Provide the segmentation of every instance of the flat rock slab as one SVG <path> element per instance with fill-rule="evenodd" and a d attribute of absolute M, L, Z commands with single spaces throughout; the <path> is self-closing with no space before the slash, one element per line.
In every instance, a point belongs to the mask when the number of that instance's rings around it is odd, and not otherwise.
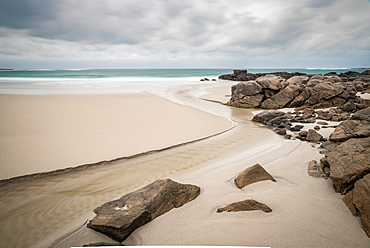
<path fill-rule="evenodd" d="M 238 188 L 242 188 L 250 184 L 261 181 L 266 180 L 270 180 L 274 182 L 276 182 L 276 181 L 261 165 L 257 164 L 256 164 L 251 167 L 248 168 L 238 175 L 235 179 L 235 184 Z"/>
<path fill-rule="evenodd" d="M 198 186 L 187 184 L 182 184 L 175 182 L 170 179 L 165 179 L 163 180 L 158 180 L 134 192 L 128 194 L 120 198 L 120 199 L 108 202 L 97 208 L 94 211 L 97 215 L 88 223 L 88 227 L 100 232 L 117 241 L 121 242 L 127 238 L 134 230 L 161 215 L 171 210 L 171 209 L 180 207 L 196 198 L 200 193 L 200 189 Z"/>
<path fill-rule="evenodd" d="M 257 201 L 250 199 L 242 201 L 233 203 L 226 206 L 222 208 L 218 208 L 217 211 L 218 213 L 223 212 L 233 212 L 246 211 L 261 210 L 267 213 L 270 212 L 272 212 L 272 209 L 266 205 Z"/>

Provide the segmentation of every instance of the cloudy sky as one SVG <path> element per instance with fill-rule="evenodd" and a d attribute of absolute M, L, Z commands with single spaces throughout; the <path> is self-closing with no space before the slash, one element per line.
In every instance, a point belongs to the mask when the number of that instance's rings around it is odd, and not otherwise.
<path fill-rule="evenodd" d="M 312 67 L 332 68 L 353 67 L 370 67 L 370 0 L 181 0 L 0 0 L 0 68 L 175 68 L 285 68 Z"/>

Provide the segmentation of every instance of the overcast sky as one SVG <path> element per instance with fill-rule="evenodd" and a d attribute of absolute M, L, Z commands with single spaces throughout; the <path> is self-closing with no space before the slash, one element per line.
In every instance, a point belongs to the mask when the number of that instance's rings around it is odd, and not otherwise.
<path fill-rule="evenodd" d="M 370 67 L 370 0 L 364 0 L 181 0 L 0 0 L 0 68 L 174 68 L 283 68 L 314 67 L 331 68 L 354 67 Z"/>

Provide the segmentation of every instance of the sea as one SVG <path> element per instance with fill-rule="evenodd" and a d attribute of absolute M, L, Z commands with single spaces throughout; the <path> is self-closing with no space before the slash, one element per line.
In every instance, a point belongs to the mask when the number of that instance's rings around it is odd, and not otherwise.
<path fill-rule="evenodd" d="M 12 70 L 0 69 L 0 94 L 55 94 L 122 93 L 132 93 L 145 91 L 155 93 L 162 92 L 170 88 L 177 87 L 183 85 L 194 85 L 203 84 L 208 81 L 201 81 L 201 79 L 207 78 L 211 81 L 218 80 L 218 76 L 225 74 L 232 74 L 234 69 L 16 69 Z M 289 68 L 251 69 L 245 68 L 251 73 L 291 72 L 299 72 L 309 74 L 325 74 L 331 72 L 342 73 L 348 71 L 362 72 L 366 69 L 340 68 Z"/>

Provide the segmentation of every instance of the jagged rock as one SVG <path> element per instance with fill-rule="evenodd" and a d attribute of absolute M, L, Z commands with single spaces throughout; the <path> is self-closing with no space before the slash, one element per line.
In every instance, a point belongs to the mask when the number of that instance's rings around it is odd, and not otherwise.
<path fill-rule="evenodd" d="M 238 175 L 235 179 L 235 184 L 238 188 L 242 188 L 250 184 L 261 181 L 266 180 L 270 180 L 274 182 L 276 182 L 276 181 L 261 165 L 257 164 L 256 164 L 251 167 L 248 168 Z"/>
<path fill-rule="evenodd" d="M 149 222 L 159 216 L 171 210 L 171 209 L 180 207 L 196 198 L 200 193 L 200 188 L 194 185 L 177 183 L 169 179 L 158 180 L 134 192 L 128 194 L 120 198 L 120 199 L 108 202 L 97 208 L 93 211 L 97 214 L 88 224 L 89 227 L 108 236 L 113 239 L 121 242 L 127 238 L 135 229 Z"/>
<path fill-rule="evenodd" d="M 360 179 L 354 184 L 354 188 L 344 196 L 343 200 L 351 211 L 354 216 L 360 216 L 362 226 L 368 237 L 370 237 L 370 174 L 368 174 L 361 179 Z"/>
<path fill-rule="evenodd" d="M 264 124 L 268 124 L 271 120 L 277 117 L 281 117 L 281 116 L 285 115 L 285 113 L 281 111 L 267 111 L 267 110 L 260 113 L 259 113 L 253 117 L 252 121 L 259 122 Z"/>
<path fill-rule="evenodd" d="M 322 135 L 318 133 L 313 129 L 309 129 L 307 134 L 306 141 L 313 142 L 319 143 L 317 142 L 322 141 L 324 140 L 324 139 Z"/>
<path fill-rule="evenodd" d="M 248 200 L 237 202 L 230 204 L 222 208 L 218 208 L 217 211 L 218 213 L 226 211 L 227 212 L 235 212 L 244 211 L 261 210 L 267 213 L 272 212 L 272 209 L 266 205 L 257 201 L 250 199 L 249 198 Z"/>
<path fill-rule="evenodd" d="M 334 148 L 325 155 L 325 162 L 330 169 L 330 177 L 333 183 L 333 185 L 336 191 L 342 193 L 340 194 L 345 194 L 351 190 L 352 190 L 354 182 L 365 175 L 370 172 L 370 137 L 363 138 L 355 139 L 353 138 L 346 141 Z"/>

